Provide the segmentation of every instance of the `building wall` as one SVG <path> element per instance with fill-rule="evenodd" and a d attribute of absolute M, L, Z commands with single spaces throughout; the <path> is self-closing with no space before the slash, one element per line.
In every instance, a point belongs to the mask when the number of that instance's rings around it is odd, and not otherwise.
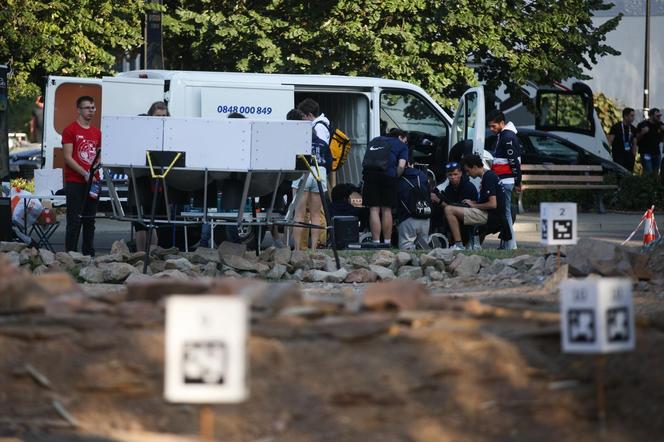
<path fill-rule="evenodd" d="M 611 0 L 616 5 L 609 11 L 604 11 L 594 19 L 596 25 L 604 23 L 612 17 L 622 12 L 624 16 L 616 29 L 607 35 L 607 44 L 621 52 L 620 56 L 607 56 L 600 59 L 597 65 L 585 72 L 593 79 L 586 81 L 595 92 L 601 92 L 611 98 L 618 100 L 622 106 L 629 106 L 641 111 L 643 107 L 644 65 L 645 43 L 645 0 Z M 650 107 L 664 107 L 664 85 L 660 76 L 664 74 L 664 50 L 662 44 L 664 40 L 664 0 L 651 0 L 650 47 Z"/>

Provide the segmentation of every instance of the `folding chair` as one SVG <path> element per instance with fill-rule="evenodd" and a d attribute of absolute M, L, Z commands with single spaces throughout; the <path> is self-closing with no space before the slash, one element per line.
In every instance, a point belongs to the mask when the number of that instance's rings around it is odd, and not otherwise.
<path fill-rule="evenodd" d="M 57 230 L 60 224 L 60 222 L 56 220 L 56 216 L 48 217 L 40 216 L 38 220 L 33 224 L 29 232 L 29 236 L 32 236 L 34 232 L 38 236 L 37 247 L 43 247 L 54 253 L 56 253 L 50 241 L 50 239 Z"/>

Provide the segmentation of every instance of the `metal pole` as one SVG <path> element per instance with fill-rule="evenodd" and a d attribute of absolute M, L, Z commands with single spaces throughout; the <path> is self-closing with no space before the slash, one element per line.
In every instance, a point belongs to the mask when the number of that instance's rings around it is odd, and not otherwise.
<path fill-rule="evenodd" d="M 643 97 L 644 117 L 649 110 L 649 64 L 650 42 L 649 44 L 650 36 L 650 0 L 646 0 L 645 5 L 646 10 L 645 13 L 645 42 L 644 65 L 644 86 Z"/>

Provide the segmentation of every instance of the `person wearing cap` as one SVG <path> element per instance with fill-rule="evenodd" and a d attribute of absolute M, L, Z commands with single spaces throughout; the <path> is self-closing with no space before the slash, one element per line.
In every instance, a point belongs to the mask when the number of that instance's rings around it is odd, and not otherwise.
<path fill-rule="evenodd" d="M 478 191 L 474 184 L 470 182 L 469 177 L 463 173 L 461 163 L 454 161 L 446 164 L 446 173 L 448 180 L 448 186 L 442 191 L 435 187 L 431 194 L 432 210 L 431 231 L 437 231 L 443 233 L 447 233 L 449 229 L 444 213 L 444 209 L 447 205 L 464 206 L 463 201 L 467 199 L 472 200 L 477 200 L 478 196 Z"/>

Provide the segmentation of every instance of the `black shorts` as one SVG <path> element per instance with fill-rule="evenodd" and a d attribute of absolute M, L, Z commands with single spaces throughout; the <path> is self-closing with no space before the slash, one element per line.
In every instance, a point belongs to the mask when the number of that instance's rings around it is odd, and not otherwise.
<path fill-rule="evenodd" d="M 397 183 L 397 178 L 381 174 L 376 174 L 364 173 L 363 178 L 364 182 L 362 194 L 363 198 L 363 204 L 368 207 L 385 207 L 396 208 L 398 204 Z"/>

